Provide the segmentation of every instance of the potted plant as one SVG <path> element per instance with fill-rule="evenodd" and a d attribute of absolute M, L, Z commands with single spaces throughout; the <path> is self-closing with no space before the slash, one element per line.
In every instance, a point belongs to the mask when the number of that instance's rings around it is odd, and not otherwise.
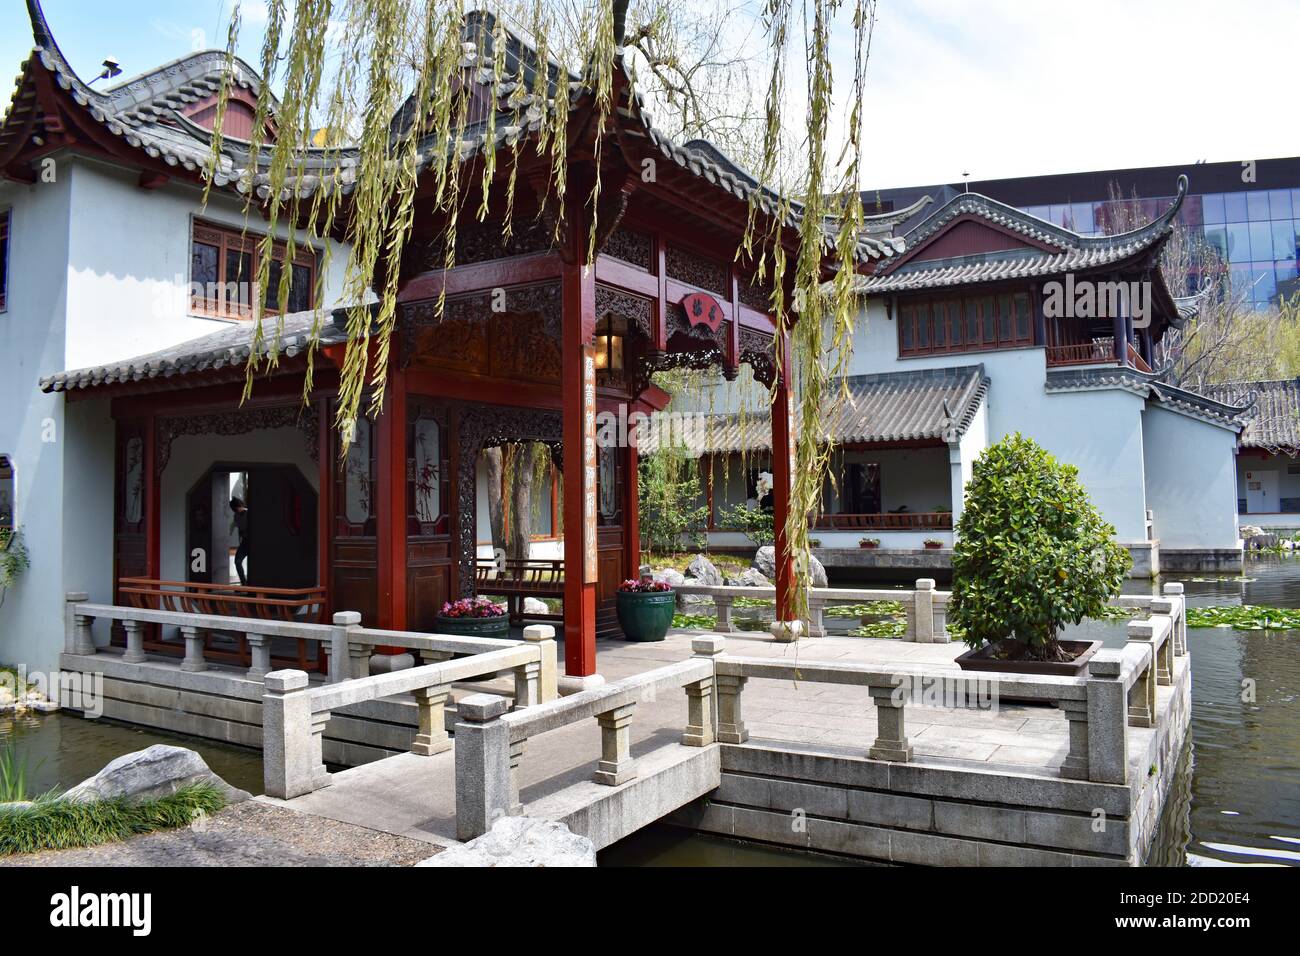
<path fill-rule="evenodd" d="M 444 603 L 436 620 L 438 632 L 453 635 L 498 638 L 509 638 L 509 620 L 506 606 L 480 596 Z"/>
<path fill-rule="evenodd" d="M 1066 625 L 1103 614 L 1109 599 L 1117 595 L 1133 560 L 1115 540 L 1115 532 L 1091 503 L 1074 466 L 1062 464 L 1033 441 L 1015 434 L 986 449 L 974 463 L 953 551 L 953 587 L 947 620 L 963 631 L 970 650 L 956 659 L 960 667 L 970 670 L 1078 675 L 1102 642 L 1059 640 L 1060 632 Z"/>
<path fill-rule="evenodd" d="M 666 583 L 646 578 L 641 580 L 626 580 L 620 585 L 616 594 L 616 606 L 619 623 L 628 640 L 650 642 L 663 640 L 672 621 L 676 605 L 676 595 L 671 586 Z"/>
<path fill-rule="evenodd" d="M 933 550 L 942 548 L 944 543 L 940 540 L 931 538 L 928 538 L 923 541 L 924 548 Z"/>
<path fill-rule="evenodd" d="M 880 539 L 876 538 L 864 537 L 858 541 L 860 548 L 870 549 L 874 549 L 878 547 L 880 543 Z"/>

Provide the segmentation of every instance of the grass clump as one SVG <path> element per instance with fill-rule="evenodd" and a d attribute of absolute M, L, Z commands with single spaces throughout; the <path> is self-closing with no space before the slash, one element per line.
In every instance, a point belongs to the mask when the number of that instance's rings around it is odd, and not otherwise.
<path fill-rule="evenodd" d="M 140 801 L 118 798 L 81 803 L 50 795 L 40 797 L 30 805 L 0 809 L 0 856 L 97 845 L 121 840 L 141 834 L 187 826 L 202 816 L 214 813 L 225 805 L 225 799 L 216 788 L 208 784 L 193 784 L 167 796 Z"/>

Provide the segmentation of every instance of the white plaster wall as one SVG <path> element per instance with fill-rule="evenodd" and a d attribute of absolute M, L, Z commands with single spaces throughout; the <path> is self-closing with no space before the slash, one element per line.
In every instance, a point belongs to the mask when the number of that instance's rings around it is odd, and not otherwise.
<path fill-rule="evenodd" d="M 192 486 L 214 463 L 227 463 L 232 465 L 289 464 L 296 465 L 313 489 L 319 494 L 319 465 L 309 457 L 304 434 L 294 426 L 256 431 L 241 435 L 222 436 L 216 435 L 181 436 L 174 440 L 161 485 L 162 515 L 160 534 L 162 577 L 167 580 L 185 580 L 188 563 L 185 528 L 185 498 Z"/>
<path fill-rule="evenodd" d="M 147 353 L 228 327 L 228 321 L 190 315 L 189 304 L 191 222 L 195 216 L 241 229 L 245 222 L 240 202 L 223 194 L 212 194 L 207 209 L 200 209 L 201 189 L 185 184 L 173 184 L 151 191 L 137 187 L 138 173 L 78 157 L 59 161 L 58 176 L 71 182 L 73 210 L 68 251 L 68 329 L 67 368 L 79 368 Z M 335 250 L 327 266 L 325 306 L 335 305 L 341 293 L 346 254 Z M 266 232 L 266 222 L 255 214 L 248 224 L 250 234 Z M 325 244 L 320 243 L 321 263 L 325 266 Z M 289 233 L 281 227 L 276 234 L 284 238 Z"/>
<path fill-rule="evenodd" d="M 1146 471 L 1147 497 L 1154 519 L 1154 533 L 1163 549 L 1229 549 L 1236 548 L 1239 536 L 1237 508 L 1236 435 L 1232 432 L 1161 407 L 1152 406 L 1144 413 L 1143 428 L 1147 466 Z"/>
<path fill-rule="evenodd" d="M 855 332 L 850 371 L 855 374 L 983 364 L 991 383 L 986 402 L 985 446 L 1016 430 L 1044 446 L 1060 460 L 1078 466 L 1082 480 L 1093 501 L 1115 528 L 1120 541 L 1145 540 L 1145 496 L 1142 422 L 1143 398 L 1117 389 L 1048 394 L 1043 387 L 1046 379 L 1045 351 L 1040 347 L 899 360 L 895 322 L 887 318 L 882 302 L 870 301 Z M 978 436 L 971 436 L 971 451 L 978 453 Z"/>
<path fill-rule="evenodd" d="M 27 186 L 0 181 L 0 208 L 11 212 L 7 311 L 0 312 L 0 452 L 11 456 L 16 469 L 16 521 L 23 529 L 32 567 L 7 593 L 0 609 L 0 662 L 26 665 L 30 670 L 53 671 L 63 643 L 62 608 L 65 585 L 62 557 L 63 530 L 64 458 L 68 439 L 62 398 L 42 394 L 38 387 L 39 378 L 64 368 L 65 352 L 64 320 L 71 189 L 66 180 Z"/>

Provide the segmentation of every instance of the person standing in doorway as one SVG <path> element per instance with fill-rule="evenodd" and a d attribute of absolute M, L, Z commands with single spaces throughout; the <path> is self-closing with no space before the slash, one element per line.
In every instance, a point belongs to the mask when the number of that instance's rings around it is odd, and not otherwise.
<path fill-rule="evenodd" d="M 249 553 L 247 537 L 248 510 L 242 499 L 236 496 L 231 498 L 229 503 L 233 514 L 234 526 L 238 533 L 239 541 L 235 556 L 235 568 L 241 585 L 247 585 L 247 577 L 246 564 Z"/>

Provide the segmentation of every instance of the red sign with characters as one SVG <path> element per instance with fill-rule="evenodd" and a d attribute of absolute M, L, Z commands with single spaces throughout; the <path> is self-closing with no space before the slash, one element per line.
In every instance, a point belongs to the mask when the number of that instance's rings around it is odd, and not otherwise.
<path fill-rule="evenodd" d="M 722 308 L 712 296 L 706 293 L 697 292 L 686 295 L 680 303 L 684 309 L 689 323 L 693 326 L 704 325 L 711 331 L 717 331 L 723 320 L 724 316 Z"/>

